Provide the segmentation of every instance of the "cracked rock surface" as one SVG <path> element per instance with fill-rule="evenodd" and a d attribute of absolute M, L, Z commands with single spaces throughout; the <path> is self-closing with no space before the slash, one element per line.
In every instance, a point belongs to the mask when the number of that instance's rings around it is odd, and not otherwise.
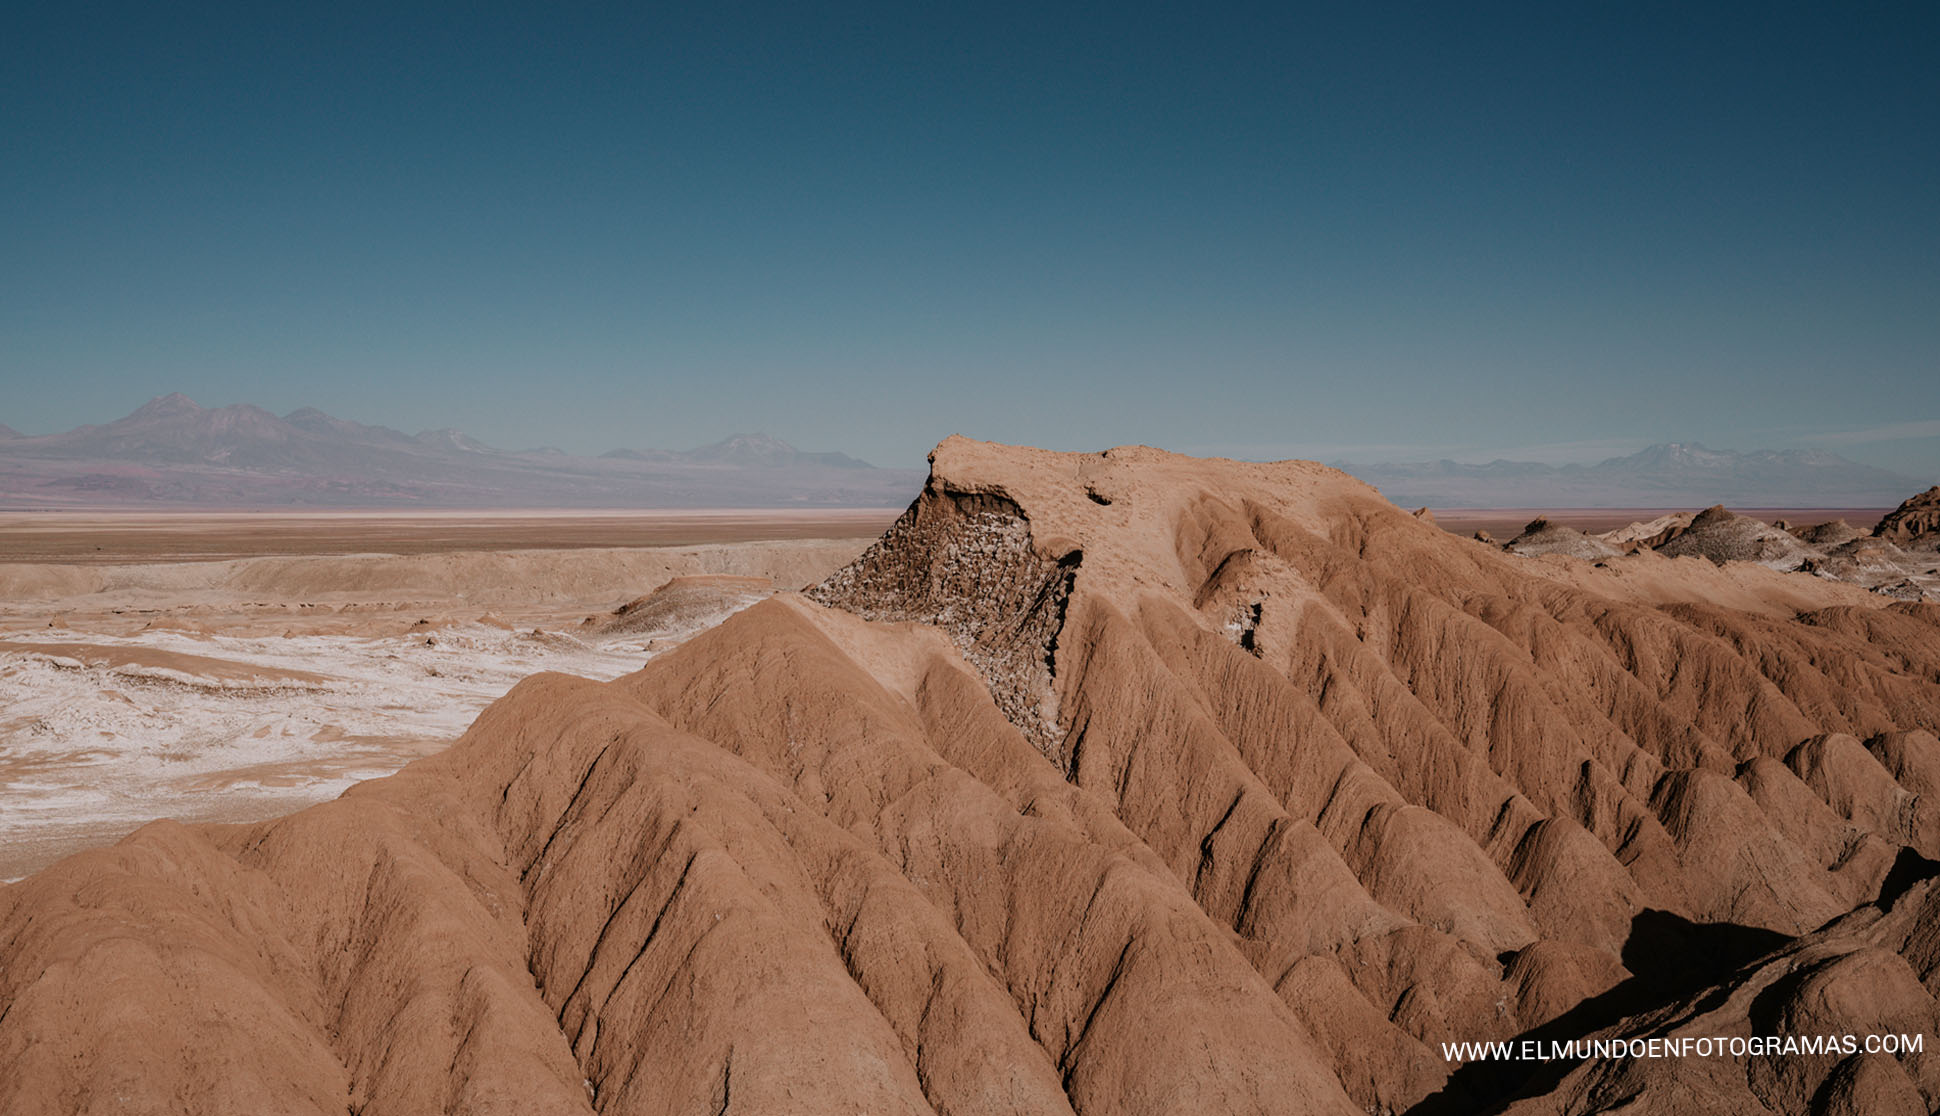
<path fill-rule="evenodd" d="M 1058 734 L 1057 699 L 1052 685 L 1056 645 L 1081 553 L 1074 551 L 1049 559 L 1033 549 L 1030 525 L 1013 502 L 1000 495 L 956 493 L 932 485 L 882 537 L 853 563 L 805 591 L 809 599 L 877 621 L 922 621 L 944 630 L 984 680 L 998 709 L 1043 753 L 1054 754 Z"/>

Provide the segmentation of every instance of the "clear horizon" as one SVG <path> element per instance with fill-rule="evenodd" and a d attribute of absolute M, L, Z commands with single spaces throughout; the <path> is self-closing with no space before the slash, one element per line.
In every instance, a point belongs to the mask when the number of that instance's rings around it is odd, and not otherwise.
<path fill-rule="evenodd" d="M 1005 8 L 943 13 L 886 6 L 445 15 L 425 7 L 357 6 L 305 11 L 126 7 L 25 11 L 4 48 L 7 250 L 0 254 L 0 423 L 37 435 L 114 419 L 171 390 L 211 407 L 244 402 L 414 430 L 452 425 L 501 448 L 691 448 L 742 430 L 907 468 L 948 433 L 1073 450 L 1142 442 L 1190 453 L 1334 460 L 1592 461 L 1675 440 L 1725 449 L 1822 449 L 1919 478 L 1940 475 L 1940 79 L 1930 61 L 1940 10 L 1912 5 L 1740 14 L 1723 8 L 1566 11 L 1535 5 L 1479 9 Z"/>

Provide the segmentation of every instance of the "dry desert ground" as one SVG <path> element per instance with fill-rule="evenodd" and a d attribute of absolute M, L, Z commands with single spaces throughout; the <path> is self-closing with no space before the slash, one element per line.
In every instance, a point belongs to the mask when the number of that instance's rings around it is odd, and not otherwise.
<path fill-rule="evenodd" d="M 883 511 L 316 513 L 166 513 L 131 511 L 0 513 L 0 880 L 20 877 L 75 849 L 114 840 L 151 819 L 251 821 L 334 797 L 356 780 L 382 775 L 454 741 L 482 708 L 528 674 L 547 669 L 606 679 L 638 668 L 651 655 L 775 588 L 800 588 L 848 561 L 895 516 Z M 688 606 L 651 624 L 612 625 L 611 611 L 678 576 Z"/>

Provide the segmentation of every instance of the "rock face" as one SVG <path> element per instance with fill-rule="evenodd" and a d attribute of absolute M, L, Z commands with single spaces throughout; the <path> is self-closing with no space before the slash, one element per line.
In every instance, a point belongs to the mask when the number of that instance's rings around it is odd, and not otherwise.
<path fill-rule="evenodd" d="M 273 824 L 192 828 L 164 822 L 0 890 L 0 1112 L 1034 1113 L 1885 1112 L 1930 1110 L 1940 1098 L 1940 1057 L 1863 1052 L 1462 1064 L 1442 1043 L 1668 1035 L 1934 1034 L 1940 961 L 1940 605 L 1891 603 L 1852 586 L 1752 565 L 1627 556 L 1607 564 L 1532 561 L 1447 534 L 1325 467 L 1190 460 L 1143 448 L 1065 455 L 951 439 L 936 450 L 924 495 L 874 549 L 808 594 L 765 599 L 612 684 L 542 674 L 517 686 L 448 751 Z"/>
<path fill-rule="evenodd" d="M 1050 754 L 1059 732 L 1053 656 L 1081 552 L 1042 555 L 1034 548 L 1030 527 L 1015 502 L 999 494 L 954 490 L 945 482 L 933 481 L 924 494 L 858 561 L 805 592 L 809 599 L 879 621 L 924 621 L 944 630 L 984 679 L 998 708 L 1042 751 Z"/>
<path fill-rule="evenodd" d="M 1881 520 L 1874 530 L 1875 536 L 1904 547 L 1914 547 L 1932 550 L 1940 547 L 1940 486 L 1935 486 L 1905 501 Z"/>

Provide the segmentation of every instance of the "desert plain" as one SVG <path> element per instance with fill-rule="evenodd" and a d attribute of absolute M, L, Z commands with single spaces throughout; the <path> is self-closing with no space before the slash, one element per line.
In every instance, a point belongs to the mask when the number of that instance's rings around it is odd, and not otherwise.
<path fill-rule="evenodd" d="M 550 669 L 605 679 L 636 669 L 650 656 L 771 590 L 809 585 L 850 559 L 896 515 L 885 510 L 477 511 L 89 511 L 0 512 L 0 880 L 17 878 L 79 848 L 111 842 L 156 817 L 208 822 L 257 820 L 335 796 L 356 780 L 382 775 L 452 742 L 482 708 L 527 674 Z M 679 577 L 689 604 L 655 626 L 608 630 L 611 611 Z"/>

